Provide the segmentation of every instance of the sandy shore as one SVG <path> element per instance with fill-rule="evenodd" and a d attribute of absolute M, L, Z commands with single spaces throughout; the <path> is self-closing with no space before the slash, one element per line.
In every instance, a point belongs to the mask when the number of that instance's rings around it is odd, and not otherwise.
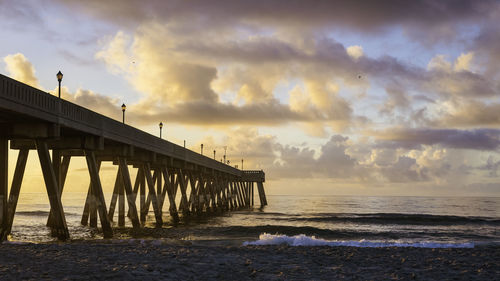
<path fill-rule="evenodd" d="M 249 246 L 230 246 L 192 245 L 169 242 L 148 241 L 143 243 L 137 241 L 77 242 L 54 244 L 0 244 L 0 279 L 5 280 L 34 279 L 105 280 L 329 280 L 342 279 L 365 280 L 398 279 L 437 280 L 498 280 L 500 273 L 500 247 L 478 247 L 471 249 L 374 248 L 332 247 Z"/>

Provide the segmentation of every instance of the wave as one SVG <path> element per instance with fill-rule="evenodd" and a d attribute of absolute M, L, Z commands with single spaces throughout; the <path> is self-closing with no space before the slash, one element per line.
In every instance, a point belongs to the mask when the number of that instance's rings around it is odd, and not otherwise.
<path fill-rule="evenodd" d="M 15 215 L 34 216 L 48 216 L 49 214 L 49 212 L 47 211 L 35 210 L 37 211 L 17 211 L 16 210 Z"/>
<path fill-rule="evenodd" d="M 500 226 L 500 219 L 488 217 L 471 217 L 461 216 L 441 215 L 419 214 L 384 213 L 355 214 L 351 213 L 323 213 L 299 216 L 291 216 L 284 214 L 274 213 L 272 219 L 283 221 L 302 221 L 321 222 L 344 223 L 369 224 L 386 224 L 409 225 L 459 225 L 470 224 L 491 225 Z"/>
<path fill-rule="evenodd" d="M 456 240 L 465 241 L 487 241 L 498 240 L 498 236 L 489 234 L 437 229 L 438 230 L 426 229 L 407 230 L 401 231 L 388 229 L 372 230 L 334 229 L 326 229 L 309 226 L 264 225 L 258 226 L 217 226 L 186 230 L 195 235 L 199 234 L 226 237 L 256 237 L 262 233 L 272 233 L 290 235 L 290 236 L 303 234 L 311 236 L 316 236 L 328 239 L 353 240 L 361 239 L 380 240 L 391 240 L 406 239 L 411 240 L 420 239 L 450 241 Z M 176 232 L 183 232 L 176 228 Z"/>
<path fill-rule="evenodd" d="M 44 217 L 48 217 L 49 215 L 49 211 L 35 210 L 33 211 L 16 211 L 15 213 L 16 217 L 18 215 L 25 216 Z M 81 214 L 65 212 L 65 216 L 81 216 Z"/>
<path fill-rule="evenodd" d="M 401 247 L 424 248 L 474 248 L 474 243 L 447 243 L 424 241 L 426 242 L 399 242 L 395 241 L 391 242 L 382 242 L 362 240 L 358 241 L 336 241 L 320 239 L 313 236 L 307 236 L 303 234 L 292 236 L 262 233 L 257 241 L 247 241 L 243 243 L 244 246 L 255 245 L 277 245 L 286 244 L 290 246 L 330 246 L 337 247 L 341 246 L 352 247 L 366 247 L 370 248 L 391 247 Z"/>

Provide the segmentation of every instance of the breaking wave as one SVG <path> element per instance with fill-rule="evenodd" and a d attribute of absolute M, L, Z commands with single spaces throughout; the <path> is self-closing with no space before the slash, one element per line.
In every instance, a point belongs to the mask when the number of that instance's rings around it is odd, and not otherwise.
<path fill-rule="evenodd" d="M 410 242 L 392 241 L 384 242 L 360 240 L 361 241 L 335 241 L 320 239 L 313 236 L 308 236 L 303 234 L 292 236 L 274 234 L 262 233 L 257 241 L 247 241 L 243 243 L 244 246 L 255 245 L 278 245 L 285 244 L 291 246 L 330 246 L 337 247 L 341 246 L 354 247 L 381 248 L 379 247 L 402 247 L 425 248 L 474 248 L 474 243 L 470 242 L 466 243 L 445 243 L 425 241 L 426 242 Z"/>

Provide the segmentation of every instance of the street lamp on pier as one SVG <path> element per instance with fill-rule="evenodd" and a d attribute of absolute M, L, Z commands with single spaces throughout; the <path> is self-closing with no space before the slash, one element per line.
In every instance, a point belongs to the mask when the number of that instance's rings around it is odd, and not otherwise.
<path fill-rule="evenodd" d="M 216 158 L 216 150 L 213 151 L 214 155 L 214 161 Z"/>
<path fill-rule="evenodd" d="M 244 159 L 241 159 L 241 170 L 243 170 L 243 167 Z"/>
<path fill-rule="evenodd" d="M 224 161 L 222 162 L 226 163 L 226 158 L 227 146 L 224 146 L 224 153 L 223 157 Z"/>
<path fill-rule="evenodd" d="M 60 100 L 61 97 L 61 83 L 63 76 L 63 74 L 60 70 L 56 75 L 59 85 L 58 92 L 58 96 Z"/>
<path fill-rule="evenodd" d="M 201 155 L 203 155 L 203 144 L 201 144 Z"/>
<path fill-rule="evenodd" d="M 163 123 L 161 122 L 159 123 L 160 135 L 160 140 L 162 137 L 162 133 Z"/>
<path fill-rule="evenodd" d="M 122 111 L 122 123 L 125 124 L 125 115 L 126 105 L 123 103 L 121 107 Z"/>

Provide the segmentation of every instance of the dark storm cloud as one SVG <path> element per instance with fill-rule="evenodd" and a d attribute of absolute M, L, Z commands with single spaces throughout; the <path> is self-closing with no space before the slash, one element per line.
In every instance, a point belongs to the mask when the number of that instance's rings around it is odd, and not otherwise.
<path fill-rule="evenodd" d="M 382 147 L 393 148 L 420 149 L 422 145 L 439 145 L 448 148 L 464 149 L 487 150 L 497 150 L 500 146 L 500 130 L 492 129 L 461 130 L 449 129 L 427 129 L 394 129 L 376 133 L 375 136 L 377 140 L 377 146 Z"/>
<path fill-rule="evenodd" d="M 473 45 L 474 49 L 476 49 L 478 53 L 483 55 L 483 60 L 482 62 L 486 69 L 486 73 L 491 76 L 494 76 L 500 74 L 500 31 L 497 25 L 491 25 L 482 29 L 478 36 L 476 37 Z M 496 21 L 500 20 L 500 11 Z M 497 87 L 500 87 L 500 84 L 497 84 Z"/>
<path fill-rule="evenodd" d="M 372 31 L 396 24 L 406 26 L 425 28 L 433 27 L 437 31 L 439 26 L 446 25 L 451 23 L 482 19 L 498 6 L 498 2 L 493 0 L 482 1 L 464 0 L 453 0 L 439 1 L 425 0 L 403 1 L 396 0 L 366 1 L 357 0 L 351 1 L 319 0 L 315 1 L 283 0 L 270 1 L 266 0 L 244 1 L 218 0 L 200 0 L 188 1 L 178 0 L 164 1 L 160 0 L 146 1 L 123 0 L 107 1 L 94 0 L 86 1 L 62 1 L 62 3 L 75 6 L 101 18 L 122 23 L 140 22 L 154 18 L 169 21 L 173 19 L 190 19 L 194 22 L 201 22 L 208 23 L 214 26 L 220 26 L 237 22 L 244 24 L 256 24 L 292 26 L 296 28 L 310 27 L 315 28 L 329 27 L 341 25 L 365 31 Z"/>
<path fill-rule="evenodd" d="M 158 110 L 159 113 L 151 114 L 144 111 L 140 108 L 131 112 L 130 118 L 137 122 L 146 124 L 164 119 L 173 122 L 198 125 L 235 124 L 250 124 L 255 125 L 259 124 L 268 125 L 277 125 L 292 121 L 308 121 L 315 120 L 316 117 L 291 111 L 287 105 L 280 104 L 276 102 L 258 103 L 239 106 L 233 104 L 215 103 L 200 101 L 198 102 L 186 102 L 178 104 L 174 107 L 164 111 Z"/>

